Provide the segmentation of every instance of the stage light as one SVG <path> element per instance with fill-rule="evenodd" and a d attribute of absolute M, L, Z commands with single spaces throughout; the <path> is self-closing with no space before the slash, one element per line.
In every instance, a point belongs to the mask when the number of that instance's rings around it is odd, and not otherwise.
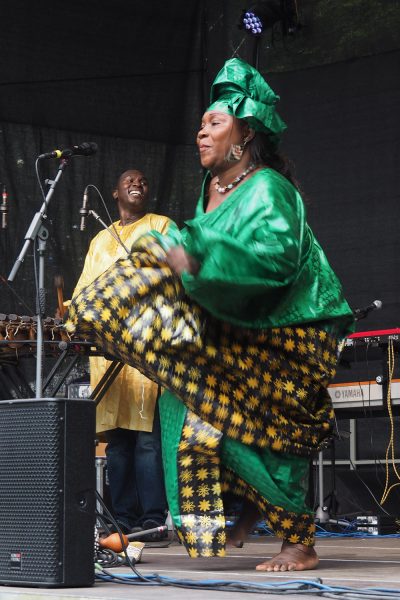
<path fill-rule="evenodd" d="M 252 36 L 259 37 L 265 30 L 270 29 L 277 23 L 281 23 L 282 35 L 294 34 L 300 26 L 296 0 L 259 0 L 243 10 L 240 18 L 239 27 L 247 32 Z"/>
<path fill-rule="evenodd" d="M 245 12 L 242 20 L 244 28 L 251 34 L 256 35 L 261 34 L 263 30 L 263 25 L 262 21 L 255 13 L 251 12 Z"/>
<path fill-rule="evenodd" d="M 281 32 L 281 39 L 285 39 L 288 35 L 293 36 L 302 26 L 299 21 L 298 6 L 299 0 L 259 0 L 243 10 L 238 25 L 239 29 L 244 29 L 254 39 L 253 52 L 253 58 L 252 63 L 254 67 L 258 69 L 259 57 L 259 49 L 262 34 L 267 30 L 271 30 L 272 46 L 275 38 L 275 24 L 279 24 Z"/>

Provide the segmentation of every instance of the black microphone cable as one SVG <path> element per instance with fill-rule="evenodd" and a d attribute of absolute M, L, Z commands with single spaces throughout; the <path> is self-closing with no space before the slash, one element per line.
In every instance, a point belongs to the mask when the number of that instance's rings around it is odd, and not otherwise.
<path fill-rule="evenodd" d="M 110 512 L 103 499 L 99 492 L 96 489 L 95 493 L 96 499 L 101 505 L 103 510 L 107 517 L 115 528 L 120 538 L 123 550 L 126 563 L 140 580 L 142 582 L 149 583 L 154 585 L 154 583 L 141 574 L 135 567 L 135 562 L 128 554 L 124 544 L 123 535 L 117 522 L 113 516 Z M 100 513 L 96 513 L 98 518 L 104 522 L 104 516 Z M 104 570 L 102 571 L 108 575 L 108 573 Z M 123 582 L 126 583 L 126 581 Z"/>

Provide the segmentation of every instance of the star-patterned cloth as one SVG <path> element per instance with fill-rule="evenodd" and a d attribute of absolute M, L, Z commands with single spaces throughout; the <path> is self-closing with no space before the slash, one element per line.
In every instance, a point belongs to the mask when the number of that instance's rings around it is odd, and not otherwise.
<path fill-rule="evenodd" d="M 278 453 L 266 448 L 262 450 L 242 444 L 229 438 L 191 412 L 169 391 L 160 398 L 160 414 L 162 422 L 163 453 L 167 495 L 170 510 L 179 538 L 185 546 L 190 557 L 224 556 L 227 537 L 224 508 L 224 500 L 227 492 L 239 499 L 252 503 L 258 508 L 260 515 L 279 538 L 294 543 L 300 543 L 308 546 L 313 545 L 315 528 L 313 512 L 306 506 L 305 499 L 308 487 L 309 461 L 302 457 Z"/>
<path fill-rule="evenodd" d="M 186 296 L 180 281 L 171 271 L 166 263 L 164 250 L 150 237 L 144 237 L 131 255 L 118 261 L 72 300 L 65 326 L 69 333 L 78 333 L 114 357 L 135 367 L 181 399 L 190 410 L 224 434 L 247 445 L 306 456 L 318 449 L 331 431 L 333 415 L 332 405 L 326 387 L 335 373 L 338 340 L 316 325 L 259 330 L 240 328 L 214 318 Z"/>
<path fill-rule="evenodd" d="M 296 502 L 291 499 L 296 490 L 290 486 L 298 474 L 303 478 L 310 457 L 324 445 L 331 435 L 333 420 L 332 406 L 326 387 L 336 371 L 338 339 L 318 323 L 259 330 L 243 328 L 216 319 L 187 296 L 178 277 L 168 268 L 165 252 L 152 236 L 144 236 L 136 245 L 134 251 L 126 258 L 118 261 L 73 299 L 65 326 L 69 333 L 85 337 L 114 357 L 137 368 L 169 391 L 159 406 L 174 398 L 187 410 L 180 429 L 163 427 L 163 448 L 168 446 L 168 430 L 179 437 L 175 453 L 170 454 L 176 464 L 165 468 L 166 478 L 179 490 L 174 515 L 180 534 L 192 556 L 223 555 L 225 534 L 222 492 L 228 490 L 255 503 L 277 535 L 284 539 L 310 545 L 313 541 L 313 514 L 303 505 L 304 493 Z M 277 483 L 278 464 L 286 461 L 288 466 L 284 480 Z"/>

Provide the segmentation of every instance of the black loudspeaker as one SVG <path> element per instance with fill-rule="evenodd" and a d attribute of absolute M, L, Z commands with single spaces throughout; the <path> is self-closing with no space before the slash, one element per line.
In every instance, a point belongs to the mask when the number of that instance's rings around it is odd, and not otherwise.
<path fill-rule="evenodd" d="M 37 399 L 4 401 L 0 402 L 0 584 L 36 587 L 84 587 L 94 584 L 95 488 L 95 403 L 88 400 L 56 399 Z"/>

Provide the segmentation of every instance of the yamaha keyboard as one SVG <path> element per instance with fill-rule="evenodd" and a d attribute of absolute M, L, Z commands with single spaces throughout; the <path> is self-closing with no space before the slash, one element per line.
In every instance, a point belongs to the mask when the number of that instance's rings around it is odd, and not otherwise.
<path fill-rule="evenodd" d="M 398 352 L 400 345 L 400 328 L 357 332 L 350 335 L 346 338 L 341 352 L 340 363 L 345 364 L 349 362 L 354 362 L 358 360 L 381 360 L 386 355 L 389 344 L 393 344 L 394 350 Z"/>
<path fill-rule="evenodd" d="M 358 410 L 381 409 L 385 408 L 387 404 L 387 388 L 374 380 L 372 381 L 367 381 L 340 383 L 331 384 L 328 388 L 335 410 L 342 409 L 354 409 Z M 400 379 L 393 379 L 391 383 L 390 396 L 392 406 L 400 405 Z"/>
<path fill-rule="evenodd" d="M 387 374 L 387 363 L 389 346 L 393 350 L 394 356 L 398 355 L 400 348 L 400 328 L 386 329 L 367 331 L 353 333 L 346 338 L 340 356 L 339 366 L 350 368 L 357 363 L 380 361 L 378 371 L 370 374 L 381 380 L 379 384 L 377 380 L 361 381 L 355 381 L 331 384 L 328 388 L 334 407 L 336 411 L 343 409 L 356 411 L 374 409 L 384 409 L 387 404 L 388 386 L 382 376 Z M 392 406 L 400 405 L 400 379 L 392 379 L 390 387 L 390 398 Z"/>

